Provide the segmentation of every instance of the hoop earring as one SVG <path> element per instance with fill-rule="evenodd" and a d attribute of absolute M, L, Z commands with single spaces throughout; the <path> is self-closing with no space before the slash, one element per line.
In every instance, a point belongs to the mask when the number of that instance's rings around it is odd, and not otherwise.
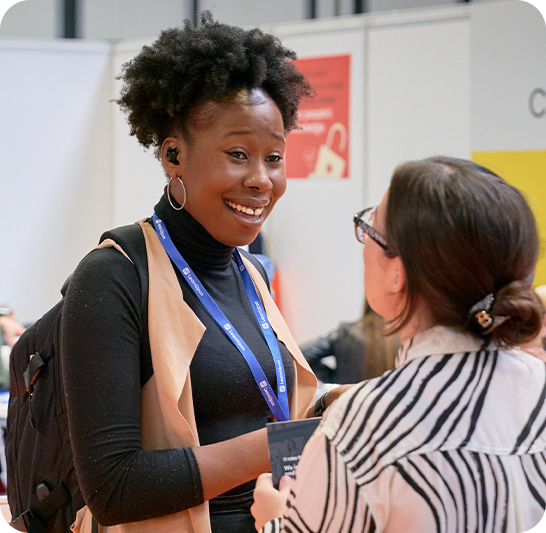
<path fill-rule="evenodd" d="M 167 186 L 167 190 L 166 190 L 169 203 L 174 210 L 178 211 L 182 210 L 185 204 L 186 200 L 186 190 L 183 182 L 179 176 L 176 176 L 176 179 L 181 183 L 184 193 L 184 200 L 180 207 L 175 207 L 172 201 L 170 193 L 170 185 L 173 179 L 172 176 Z"/>

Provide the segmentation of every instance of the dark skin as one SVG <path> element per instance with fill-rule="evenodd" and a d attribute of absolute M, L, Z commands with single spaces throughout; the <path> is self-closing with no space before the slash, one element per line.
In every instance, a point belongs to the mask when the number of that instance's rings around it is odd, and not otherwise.
<path fill-rule="evenodd" d="M 231 489 L 256 478 L 262 473 L 269 472 L 270 468 L 267 437 L 267 429 L 263 429 L 228 440 L 205 446 L 193 448 L 194 453 L 199 466 L 205 502 Z"/>

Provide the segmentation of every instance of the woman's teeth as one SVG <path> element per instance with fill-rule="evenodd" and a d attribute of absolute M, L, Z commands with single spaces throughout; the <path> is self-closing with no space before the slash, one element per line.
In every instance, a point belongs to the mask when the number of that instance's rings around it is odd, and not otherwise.
<path fill-rule="evenodd" d="M 234 209 L 235 209 L 244 213 L 248 215 L 258 216 L 262 213 L 264 209 L 263 207 L 259 207 L 254 209 L 227 201 L 226 200 L 227 205 Z"/>

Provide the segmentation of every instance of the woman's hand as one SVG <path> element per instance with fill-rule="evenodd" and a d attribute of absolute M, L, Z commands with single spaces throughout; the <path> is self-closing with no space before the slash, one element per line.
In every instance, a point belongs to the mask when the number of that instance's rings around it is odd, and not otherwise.
<path fill-rule="evenodd" d="M 272 480 L 272 476 L 270 473 L 262 474 L 258 477 L 254 493 L 254 502 L 251 508 L 251 512 L 255 520 L 255 525 L 257 532 L 267 523 L 277 517 L 280 517 L 289 492 L 289 488 L 293 481 L 292 477 L 284 476 L 280 479 L 279 487 L 280 491 L 274 488 Z"/>
<path fill-rule="evenodd" d="M 311 406 L 306 415 L 306 418 L 312 418 L 317 416 L 315 413 L 317 408 L 322 398 L 324 398 L 323 402 L 326 409 L 340 396 L 345 392 L 352 388 L 356 384 L 344 384 L 346 385 L 341 385 L 333 389 L 328 392 L 322 397 L 318 399 L 316 403 Z"/>

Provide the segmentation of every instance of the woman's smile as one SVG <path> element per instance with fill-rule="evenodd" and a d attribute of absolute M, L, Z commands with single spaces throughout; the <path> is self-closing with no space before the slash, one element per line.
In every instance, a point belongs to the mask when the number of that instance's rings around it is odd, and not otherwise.
<path fill-rule="evenodd" d="M 269 204 L 262 204 L 256 205 L 250 201 L 244 201 L 240 203 L 237 203 L 226 200 L 226 204 L 233 210 L 235 215 L 244 215 L 243 219 L 247 218 L 259 220 L 260 216 L 263 212 L 265 208 Z"/>

